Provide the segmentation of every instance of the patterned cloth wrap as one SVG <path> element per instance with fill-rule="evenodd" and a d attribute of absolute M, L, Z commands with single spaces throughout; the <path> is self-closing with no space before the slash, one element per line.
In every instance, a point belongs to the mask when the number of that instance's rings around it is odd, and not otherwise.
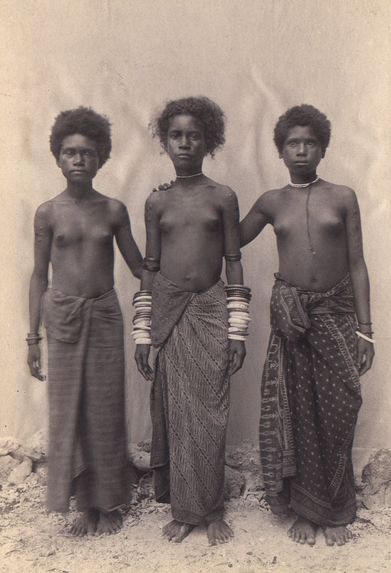
<path fill-rule="evenodd" d="M 155 366 L 155 376 L 151 398 L 151 411 L 153 426 L 151 465 L 155 470 L 154 475 L 155 494 L 158 501 L 170 503 L 173 517 L 178 521 L 195 525 L 211 522 L 222 518 L 224 511 L 223 493 L 224 485 L 225 440 L 229 406 L 228 353 L 228 318 L 226 297 L 222 280 L 205 292 L 197 293 L 185 291 L 158 273 L 153 283 L 151 333 L 153 343 L 158 350 Z"/>
<path fill-rule="evenodd" d="M 265 488 L 272 510 L 277 513 L 286 511 L 289 504 L 298 515 L 321 525 L 340 525 L 349 523 L 354 519 L 356 509 L 351 450 L 357 415 L 362 402 L 356 361 L 357 357 L 356 323 L 351 282 L 349 275 L 326 292 L 307 291 L 291 285 L 277 274 L 271 300 L 271 334 L 263 373 L 260 430 L 260 448 Z"/>
<path fill-rule="evenodd" d="M 49 448 L 48 467 L 48 492 L 47 497 L 49 511 L 67 512 L 69 505 L 69 499 L 72 494 L 76 495 L 79 511 L 85 511 L 92 508 L 110 511 L 129 501 L 131 479 L 136 479 L 135 471 L 128 461 L 124 387 L 124 348 L 122 316 L 116 293 L 112 290 L 97 298 L 89 299 L 67 295 L 50 288 L 44 296 L 44 321 L 48 337 Z"/>

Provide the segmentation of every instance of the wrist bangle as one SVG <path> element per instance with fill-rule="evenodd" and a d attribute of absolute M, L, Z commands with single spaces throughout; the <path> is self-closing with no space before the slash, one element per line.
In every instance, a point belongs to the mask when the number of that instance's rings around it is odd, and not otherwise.
<path fill-rule="evenodd" d="M 150 332 L 151 332 L 151 322 L 152 298 L 151 291 L 142 290 L 136 293 L 133 298 L 133 305 L 135 309 L 135 315 L 133 319 L 133 329 L 132 334 L 135 344 L 139 345 L 143 344 L 150 345 L 152 344 Z"/>
<path fill-rule="evenodd" d="M 374 345 L 375 344 L 375 340 L 364 334 L 358 330 L 357 329 L 356 334 L 357 336 L 369 342 Z"/>
<path fill-rule="evenodd" d="M 248 334 L 248 326 L 251 319 L 249 315 L 249 305 L 251 298 L 251 292 L 249 288 L 242 285 L 232 284 L 225 285 L 225 290 L 227 299 L 228 319 L 228 339 L 231 340 L 245 341 Z"/>

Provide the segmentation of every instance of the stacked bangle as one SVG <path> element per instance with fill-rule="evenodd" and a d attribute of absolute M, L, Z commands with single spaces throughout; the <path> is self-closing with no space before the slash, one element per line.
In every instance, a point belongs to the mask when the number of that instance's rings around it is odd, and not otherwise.
<path fill-rule="evenodd" d="M 32 346 L 39 343 L 42 340 L 42 336 L 37 332 L 32 332 L 27 334 L 26 341 L 28 346 Z"/>
<path fill-rule="evenodd" d="M 244 341 L 248 335 L 248 327 L 251 319 L 249 315 L 249 305 L 251 298 L 251 292 L 250 288 L 240 285 L 231 285 L 224 286 L 227 298 L 227 305 L 229 317 L 228 320 L 229 325 L 228 330 L 228 339 Z"/>
<path fill-rule="evenodd" d="M 151 345 L 151 337 L 150 333 L 151 329 L 151 314 L 152 298 L 151 291 L 142 290 L 136 293 L 133 298 L 133 305 L 135 309 L 135 315 L 133 319 L 133 329 L 132 334 L 136 345 L 143 344 Z"/>

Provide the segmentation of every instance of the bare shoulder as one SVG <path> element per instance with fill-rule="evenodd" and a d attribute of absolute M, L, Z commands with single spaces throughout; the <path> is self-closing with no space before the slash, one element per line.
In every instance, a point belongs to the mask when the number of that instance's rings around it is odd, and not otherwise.
<path fill-rule="evenodd" d="M 210 179 L 208 183 L 208 186 L 213 193 L 216 197 L 221 206 L 226 208 L 232 207 L 236 207 L 238 203 L 237 195 L 234 190 L 230 187 L 226 185 L 218 183 Z"/>
<path fill-rule="evenodd" d="M 272 189 L 265 192 L 257 199 L 254 205 L 253 209 L 259 212 L 268 217 L 271 217 L 280 204 L 284 201 L 285 196 L 288 191 L 287 191 L 286 187 L 278 189 Z"/>
<path fill-rule="evenodd" d="M 109 211 L 114 215 L 122 215 L 127 212 L 127 208 L 123 202 L 117 199 L 113 198 L 103 195 L 101 195 L 100 200 L 106 203 L 106 205 Z"/>
<path fill-rule="evenodd" d="M 327 191 L 331 195 L 338 205 L 342 208 L 346 210 L 356 209 L 358 204 L 357 197 L 355 191 L 351 188 L 344 185 L 340 185 L 324 181 L 324 186 Z"/>
<path fill-rule="evenodd" d="M 45 202 L 38 206 L 38 207 L 35 214 L 35 219 L 36 221 L 45 222 L 47 223 L 51 222 L 53 215 L 53 205 L 55 201 L 56 198 L 55 198 Z"/>
<path fill-rule="evenodd" d="M 164 206 L 169 200 L 170 194 L 170 189 L 166 190 L 159 190 L 151 192 L 147 198 L 145 204 L 145 211 L 147 215 L 160 213 Z"/>

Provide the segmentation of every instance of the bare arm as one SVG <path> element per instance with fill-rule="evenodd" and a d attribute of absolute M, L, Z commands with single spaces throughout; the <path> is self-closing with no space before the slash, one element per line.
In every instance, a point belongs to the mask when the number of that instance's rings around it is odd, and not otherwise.
<path fill-rule="evenodd" d="M 43 295 L 47 288 L 48 282 L 48 273 L 52 236 L 50 221 L 50 209 L 48 204 L 43 204 L 36 212 L 34 223 L 34 267 L 30 282 L 29 297 L 30 333 L 38 333 L 41 321 L 41 308 Z M 36 378 L 40 380 L 45 379 L 41 373 L 41 361 L 39 343 L 28 346 L 28 362 L 31 374 Z"/>
<path fill-rule="evenodd" d="M 352 282 L 355 308 L 360 330 L 364 333 L 371 331 L 370 298 L 370 287 L 368 274 L 363 252 L 360 213 L 359 207 L 355 193 L 349 189 L 347 194 L 346 203 L 346 212 L 345 216 L 348 253 L 349 270 Z M 358 340 L 358 356 L 360 371 L 361 375 L 370 369 L 374 355 L 374 345 L 360 338 Z"/>
<path fill-rule="evenodd" d="M 240 223 L 240 242 L 241 246 L 245 246 L 255 238 L 256 238 L 266 225 L 266 224 L 270 222 L 269 218 L 265 212 L 265 200 L 263 194 L 254 204 L 247 215 Z"/>
<path fill-rule="evenodd" d="M 239 211 L 237 198 L 234 192 L 229 189 L 228 194 L 224 197 L 223 206 L 224 241 L 225 255 L 234 257 L 240 255 Z M 229 375 L 232 375 L 242 367 L 246 355 L 245 342 L 238 340 L 230 340 L 229 357 Z M 228 284 L 243 284 L 243 270 L 240 260 L 234 261 L 226 260 L 226 275 Z"/>
<path fill-rule="evenodd" d="M 132 235 L 130 221 L 127 208 L 120 202 L 117 216 L 118 218 L 118 223 L 115 230 L 115 238 L 119 249 L 127 265 L 134 276 L 141 279 L 142 265 L 142 257 L 137 245 Z"/>
<path fill-rule="evenodd" d="M 146 246 L 146 260 L 160 261 L 161 240 L 160 233 L 160 226 L 159 215 L 157 206 L 158 196 L 152 193 L 148 198 L 145 205 Z M 137 365 L 139 371 L 146 380 L 153 380 L 153 372 L 149 364 L 150 345 L 141 344 L 136 346 L 135 358 Z M 141 281 L 141 290 L 151 291 L 156 272 L 143 267 Z"/>

